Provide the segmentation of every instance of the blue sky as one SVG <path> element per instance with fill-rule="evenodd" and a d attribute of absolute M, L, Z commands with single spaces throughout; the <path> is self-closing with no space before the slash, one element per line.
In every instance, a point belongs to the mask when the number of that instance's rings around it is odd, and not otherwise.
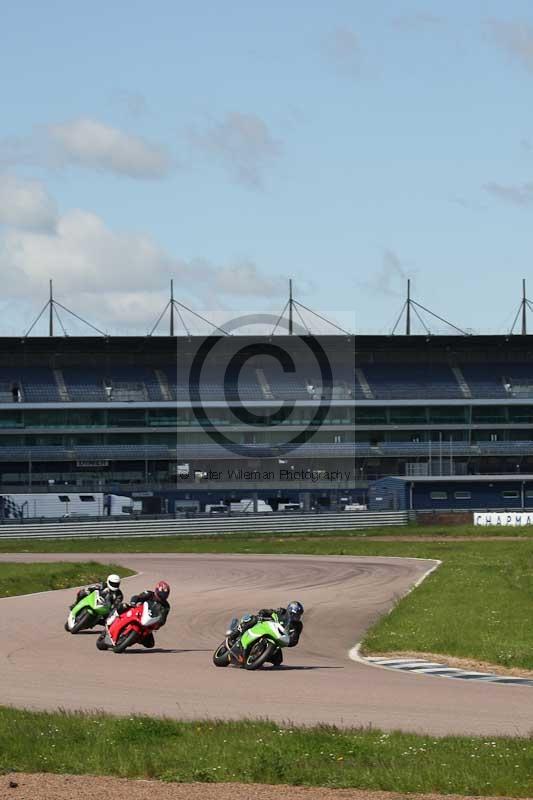
<path fill-rule="evenodd" d="M 533 126 L 533 11 L 527 2 L 359 3 L 334 1 L 328 4 L 160 2 L 150 10 L 144 2 L 123 2 L 83 8 L 67 2 L 9 4 L 3 11 L 3 45 L 0 54 L 0 269 L 3 275 L 2 334 L 20 333 L 46 299 L 48 277 L 54 278 L 57 298 L 110 332 L 146 332 L 163 306 L 169 278 L 175 276 L 177 296 L 219 322 L 240 312 L 281 310 L 289 275 L 302 302 L 358 332 L 388 332 L 400 309 L 406 276 L 412 276 L 414 297 L 463 328 L 492 332 L 508 330 L 519 301 L 522 277 L 530 276 L 532 298 Z"/>

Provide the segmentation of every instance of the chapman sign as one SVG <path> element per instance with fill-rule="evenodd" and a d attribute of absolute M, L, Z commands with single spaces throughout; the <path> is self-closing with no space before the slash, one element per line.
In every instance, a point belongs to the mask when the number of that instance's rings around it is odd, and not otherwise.
<path fill-rule="evenodd" d="M 503 513 L 495 512 L 476 512 L 473 514 L 474 520 L 474 525 L 489 526 L 503 526 L 520 527 L 529 525 L 533 525 L 533 512 L 515 512 L 511 513 L 507 512 Z"/>

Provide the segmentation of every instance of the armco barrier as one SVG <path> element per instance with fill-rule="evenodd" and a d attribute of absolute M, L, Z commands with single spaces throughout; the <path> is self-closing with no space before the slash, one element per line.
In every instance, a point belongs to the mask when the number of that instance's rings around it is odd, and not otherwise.
<path fill-rule="evenodd" d="M 0 540 L 11 539 L 51 538 L 126 537 L 144 536 L 157 537 L 175 535 L 198 536 L 227 534 L 240 532 L 253 533 L 288 533 L 361 529 L 389 525 L 406 525 L 408 521 L 408 512 L 344 512 L 334 513 L 293 515 L 289 514 L 250 515 L 246 517 L 228 517 L 156 520 L 131 519 L 121 520 L 49 523 L 0 526 Z"/>

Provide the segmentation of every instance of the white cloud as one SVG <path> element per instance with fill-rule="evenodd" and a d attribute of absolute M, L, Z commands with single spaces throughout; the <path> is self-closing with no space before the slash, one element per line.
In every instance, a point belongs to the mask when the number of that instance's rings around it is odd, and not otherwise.
<path fill-rule="evenodd" d="M 517 185 L 506 185 L 493 182 L 489 182 L 482 187 L 488 192 L 499 199 L 512 205 L 520 207 L 524 207 L 533 205 L 533 182 L 528 182 Z"/>
<path fill-rule="evenodd" d="M 494 42 L 509 55 L 523 65 L 530 71 L 533 71 L 533 26 L 525 22 L 511 22 L 500 20 L 490 20 L 488 24 L 490 35 Z"/>
<path fill-rule="evenodd" d="M 266 123 L 257 115 L 238 112 L 229 112 L 223 121 L 214 125 L 203 132 L 193 130 L 189 132 L 189 140 L 195 148 L 209 157 L 213 158 L 223 165 L 234 179 L 249 188 L 258 189 L 262 188 L 264 181 L 264 172 L 281 154 L 281 143 L 273 137 Z"/>
<path fill-rule="evenodd" d="M 52 125 L 48 127 L 48 134 L 56 152 L 58 159 L 68 163 L 89 167 L 135 178 L 162 178 L 171 170 L 171 160 L 163 148 L 152 144 L 139 137 L 124 133 L 120 130 L 91 119 L 79 119 L 60 125 Z"/>
<path fill-rule="evenodd" d="M 398 16 L 393 19 L 393 26 L 397 28 L 412 31 L 419 31 L 438 28 L 444 26 L 444 19 L 440 16 L 434 14 L 430 12 L 420 11 L 416 11 Z"/>
<path fill-rule="evenodd" d="M 390 297 L 399 297 L 404 293 L 407 279 L 412 278 L 417 273 L 412 271 L 407 271 L 399 256 L 392 250 L 386 249 L 383 254 L 381 266 L 367 281 L 357 281 L 357 285 L 362 289 L 375 295 Z"/>
<path fill-rule="evenodd" d="M 90 118 L 80 118 L 65 123 L 46 126 L 36 126 L 30 136 L 5 139 L 0 142 L 0 165 L 11 166 L 22 164 L 48 167 L 75 166 L 93 169 L 138 179 L 159 179 L 169 174 L 173 167 L 172 159 L 166 148 Z"/>
<path fill-rule="evenodd" d="M 266 276 L 251 261 L 220 266 L 201 259 L 189 261 L 173 257 L 146 234 L 112 231 L 96 214 L 74 209 L 59 217 L 53 231 L 46 232 L 10 227 L 0 234 L 0 272 L 3 276 L 3 298 L 14 300 L 13 307 L 26 307 L 25 300 L 32 300 L 37 308 L 46 297 L 49 278 L 53 278 L 58 299 L 104 330 L 131 329 L 138 333 L 149 329 L 168 300 L 168 284 L 171 277 L 175 278 L 175 295 L 192 307 L 221 310 L 233 297 L 257 297 L 263 301 L 283 295 L 284 285 L 282 279 Z"/>
<path fill-rule="evenodd" d="M 213 276 L 215 290 L 225 294 L 245 296 L 271 297 L 281 295 L 286 291 L 286 280 L 278 277 L 272 278 L 260 273 L 257 267 L 254 263 L 248 261 L 217 271 Z"/>
<path fill-rule="evenodd" d="M 341 72 L 353 76 L 359 74 L 360 70 L 360 47 L 358 35 L 352 29 L 344 27 L 339 27 L 328 35 L 325 42 L 325 48 L 326 54 L 331 63 Z"/>
<path fill-rule="evenodd" d="M 54 226 L 57 215 L 56 204 L 46 191 L 45 187 L 40 182 L 33 180 L 29 180 L 6 174 L 0 174 L 0 224 L 16 227 L 39 229 L 48 229 Z"/>

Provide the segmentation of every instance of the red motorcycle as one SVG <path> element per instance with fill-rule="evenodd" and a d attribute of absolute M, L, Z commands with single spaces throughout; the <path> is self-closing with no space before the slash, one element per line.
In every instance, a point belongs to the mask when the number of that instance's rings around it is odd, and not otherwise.
<path fill-rule="evenodd" d="M 151 637 L 152 633 L 160 627 L 163 620 L 163 611 L 161 606 L 156 602 L 145 601 L 133 607 L 127 609 L 120 614 L 117 610 L 107 619 L 105 631 L 97 638 L 96 645 L 99 650 L 106 650 L 111 649 L 116 653 L 122 653 L 129 647 L 137 643 L 143 644 L 143 640 Z"/>

